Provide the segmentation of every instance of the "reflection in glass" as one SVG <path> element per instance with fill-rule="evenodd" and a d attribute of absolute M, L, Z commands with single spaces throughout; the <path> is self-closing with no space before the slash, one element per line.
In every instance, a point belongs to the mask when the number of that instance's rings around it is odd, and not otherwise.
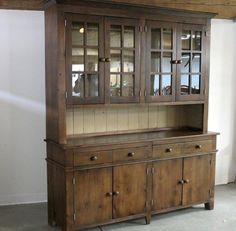
<path fill-rule="evenodd" d="M 150 82 L 150 95 L 152 96 L 156 96 L 160 95 L 160 89 L 159 91 L 160 85 L 160 75 L 156 74 L 155 75 L 151 75 Z"/>
<path fill-rule="evenodd" d="M 87 25 L 87 45 L 92 46 L 98 46 L 98 25 L 99 24 L 89 23 Z"/>
<path fill-rule="evenodd" d="M 72 22 L 72 45 L 84 45 L 84 24 L 82 23 L 76 22 Z"/>
<path fill-rule="evenodd" d="M 151 32 L 151 48 L 154 49 L 160 49 L 161 47 L 161 29 L 152 29 Z"/>
<path fill-rule="evenodd" d="M 98 49 L 92 49 L 88 48 L 87 51 L 87 71 L 90 72 L 98 71 Z"/>
<path fill-rule="evenodd" d="M 161 53 L 159 52 L 152 52 L 151 55 L 151 72 L 159 72 L 161 71 L 160 66 L 161 68 Z"/>
<path fill-rule="evenodd" d="M 99 95 L 98 88 L 98 75 L 96 74 L 87 74 L 86 78 L 85 79 L 85 94 L 86 92 L 85 96 L 88 97 L 92 97 L 97 96 Z"/>
<path fill-rule="evenodd" d="M 192 34 L 193 44 L 193 50 L 195 50 L 200 51 L 201 49 L 201 38 L 202 36 L 201 31 L 195 31 L 193 35 Z"/>
<path fill-rule="evenodd" d="M 192 53 L 192 72 L 195 73 L 201 72 L 201 54 L 194 53 L 193 55 Z"/>
<path fill-rule="evenodd" d="M 110 72 L 121 72 L 121 51 L 119 50 L 113 50 L 109 51 L 111 52 L 111 57 L 110 68 Z"/>
<path fill-rule="evenodd" d="M 171 50 L 172 48 L 172 29 L 163 29 L 163 49 L 166 49 Z"/>
<path fill-rule="evenodd" d="M 72 75 L 72 96 L 83 97 L 84 97 L 84 74 L 74 73 Z"/>
<path fill-rule="evenodd" d="M 200 76 L 198 75 L 192 75 L 191 89 L 191 93 L 194 94 L 200 94 Z"/>
<path fill-rule="evenodd" d="M 185 95 L 189 94 L 189 75 L 181 75 L 181 95 Z"/>
<path fill-rule="evenodd" d="M 172 53 L 170 52 L 165 52 L 163 53 L 162 66 L 162 72 L 167 73 L 165 72 L 169 73 L 172 72 L 172 63 L 171 65 L 172 57 Z"/>
<path fill-rule="evenodd" d="M 181 61 L 182 59 L 181 67 L 181 71 L 182 73 L 186 73 L 190 72 L 190 53 L 182 53 Z"/>
<path fill-rule="evenodd" d="M 123 71 L 126 72 L 134 72 L 134 51 L 124 50 L 123 53 Z"/>
<path fill-rule="evenodd" d="M 172 86 L 171 81 L 171 75 L 162 75 L 162 85 L 161 94 L 164 95 L 170 95 L 172 94 L 171 89 L 171 84 Z"/>
<path fill-rule="evenodd" d="M 120 86 L 120 74 L 111 74 L 110 77 L 110 96 L 119 96 L 121 95 Z"/>
<path fill-rule="evenodd" d="M 113 25 L 111 26 L 110 35 L 110 46 L 113 47 L 121 47 L 121 26 L 117 25 Z"/>
<path fill-rule="evenodd" d="M 134 38 L 135 32 L 134 27 L 126 26 L 124 28 L 124 47 L 133 48 L 134 48 Z"/>
<path fill-rule="evenodd" d="M 123 75 L 122 80 L 122 96 L 133 96 L 134 94 L 134 79 L 133 75 L 128 74 L 124 74 L 126 75 Z"/>
<path fill-rule="evenodd" d="M 184 30 L 183 29 L 181 38 L 182 42 L 182 50 L 190 50 L 191 48 L 191 31 L 189 30 Z"/>
<path fill-rule="evenodd" d="M 84 71 L 84 49 L 82 48 L 72 48 L 72 71 Z"/>

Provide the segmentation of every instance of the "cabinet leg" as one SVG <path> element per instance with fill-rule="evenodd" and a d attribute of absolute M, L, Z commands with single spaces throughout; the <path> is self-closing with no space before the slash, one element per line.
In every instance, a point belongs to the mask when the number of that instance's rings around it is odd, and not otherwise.
<path fill-rule="evenodd" d="M 212 199 L 212 201 L 205 203 L 205 209 L 208 210 L 213 210 L 214 208 L 214 202 Z"/>
<path fill-rule="evenodd" d="M 151 219 L 151 215 L 147 215 L 145 218 L 145 220 L 146 224 L 150 224 Z"/>

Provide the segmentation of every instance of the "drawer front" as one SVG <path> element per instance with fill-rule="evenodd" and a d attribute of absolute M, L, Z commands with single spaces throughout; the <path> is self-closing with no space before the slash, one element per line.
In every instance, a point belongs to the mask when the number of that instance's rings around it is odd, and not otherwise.
<path fill-rule="evenodd" d="M 195 153 L 199 153 L 211 151 L 213 150 L 212 144 L 213 146 L 212 140 L 203 140 L 205 141 L 200 141 L 188 142 L 184 144 L 183 153 L 187 154 L 190 153 L 188 154 Z"/>
<path fill-rule="evenodd" d="M 74 159 L 74 164 L 75 166 L 84 165 L 93 165 L 105 163 L 109 163 L 112 162 L 112 151 L 103 151 L 101 152 L 91 152 L 79 153 L 75 154 Z"/>
<path fill-rule="evenodd" d="M 153 146 L 153 157 L 162 158 L 174 156 L 178 156 L 181 155 L 182 151 L 182 148 L 183 144 L 163 144 L 165 145 L 161 145 Z"/>
<path fill-rule="evenodd" d="M 113 153 L 113 160 L 114 162 L 119 161 L 125 161 L 138 160 L 148 158 L 149 154 L 151 151 L 151 149 L 146 147 L 142 147 L 144 148 L 132 148 L 122 149 L 114 150 Z"/>

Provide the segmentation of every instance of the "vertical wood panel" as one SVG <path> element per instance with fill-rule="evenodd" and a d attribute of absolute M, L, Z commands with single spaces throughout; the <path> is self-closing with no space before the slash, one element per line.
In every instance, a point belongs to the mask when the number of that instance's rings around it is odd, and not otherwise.
<path fill-rule="evenodd" d="M 131 129 L 138 129 L 139 127 L 139 121 L 138 110 L 138 106 L 132 106 L 130 107 L 129 107 L 128 111 L 129 115 L 128 113 L 129 119 L 128 128 Z"/>
<path fill-rule="evenodd" d="M 74 109 L 74 134 L 79 134 L 83 133 L 84 129 L 83 116 L 84 116 L 83 113 L 83 109 L 81 108 L 77 109 Z"/>
<path fill-rule="evenodd" d="M 159 128 L 162 128 L 167 126 L 167 106 L 159 106 L 158 109 L 157 120 L 158 118 L 157 124 Z"/>
<path fill-rule="evenodd" d="M 126 107 L 118 108 L 117 113 L 118 114 L 117 119 L 117 124 L 118 122 L 117 126 L 118 130 L 128 130 L 128 123 L 129 119 L 128 114 L 128 107 L 124 106 Z"/>
<path fill-rule="evenodd" d="M 115 108 L 110 107 L 112 108 L 107 108 L 107 131 L 117 131 L 117 109 Z"/>
<path fill-rule="evenodd" d="M 72 135 L 74 134 L 73 127 L 73 123 L 74 119 L 73 114 L 73 109 L 69 109 L 68 111 L 67 109 L 66 118 L 66 134 L 68 135 Z"/>
<path fill-rule="evenodd" d="M 106 132 L 107 130 L 107 126 L 106 121 L 107 119 L 106 112 L 105 108 L 97 108 L 99 109 L 95 109 L 95 132 Z"/>
<path fill-rule="evenodd" d="M 148 119 L 148 127 L 151 128 L 156 128 L 158 126 L 157 121 L 158 120 L 157 117 L 158 111 L 158 107 L 154 106 L 150 106 L 149 104 Z"/>
<path fill-rule="evenodd" d="M 139 107 L 139 129 L 149 128 L 148 127 L 148 107 L 147 105 L 143 106 L 143 105 Z"/>
<path fill-rule="evenodd" d="M 84 133 L 91 133 L 95 132 L 95 117 L 94 119 L 95 115 L 94 110 L 93 108 L 88 108 L 84 109 L 83 117 L 84 127 Z"/>

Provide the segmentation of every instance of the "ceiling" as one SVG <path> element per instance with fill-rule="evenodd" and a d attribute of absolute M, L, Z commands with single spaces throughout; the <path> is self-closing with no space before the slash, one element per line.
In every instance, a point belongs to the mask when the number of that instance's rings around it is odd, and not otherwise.
<path fill-rule="evenodd" d="M 177 9 L 191 10 L 196 11 L 209 12 L 218 13 L 217 18 L 221 18 L 232 19 L 236 17 L 236 0 L 105 0 L 108 2 L 115 2 L 122 3 L 137 4 L 157 6 L 170 8 Z M 16 0 L 0 0 L 0 8 L 5 9 L 11 9 L 34 10 L 43 10 L 43 4 L 44 0 L 20 0 L 22 1 Z"/>

